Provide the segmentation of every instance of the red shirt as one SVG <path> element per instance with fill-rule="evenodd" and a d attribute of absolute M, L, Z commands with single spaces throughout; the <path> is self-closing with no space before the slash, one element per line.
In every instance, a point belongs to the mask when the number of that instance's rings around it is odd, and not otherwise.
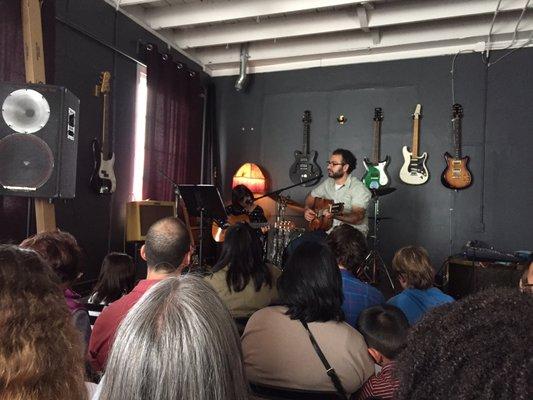
<path fill-rule="evenodd" d="M 362 387 L 357 398 L 359 400 L 364 400 L 370 397 L 375 396 L 385 400 L 390 400 L 394 398 L 394 395 L 399 386 L 399 381 L 393 376 L 394 368 L 394 361 L 382 367 L 380 373 L 371 377 Z"/>
<path fill-rule="evenodd" d="M 117 300 L 105 308 L 95 322 L 89 342 L 89 360 L 93 368 L 97 371 L 103 371 L 116 333 L 117 328 L 129 311 L 150 287 L 160 281 L 158 280 L 141 280 L 130 293 Z"/>

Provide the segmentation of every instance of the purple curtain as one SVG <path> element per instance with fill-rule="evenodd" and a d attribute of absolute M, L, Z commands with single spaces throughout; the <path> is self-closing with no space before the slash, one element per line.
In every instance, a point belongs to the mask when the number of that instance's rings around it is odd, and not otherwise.
<path fill-rule="evenodd" d="M 184 65 L 174 62 L 169 55 L 159 53 L 156 46 L 150 44 L 147 53 L 147 77 L 148 93 L 146 127 L 145 162 L 143 185 L 143 198 L 168 201 L 173 200 L 173 189 L 171 184 L 160 172 L 165 174 L 178 184 L 189 183 L 200 183 L 203 105 L 203 90 L 198 74 L 187 69 Z"/>
<path fill-rule="evenodd" d="M 21 13 L 21 8 L 20 1 L 6 0 L 0 0 L 0 35 L 0 82 L 17 82 L 21 83 L 25 82 L 25 75 Z M 0 242 L 13 242 L 17 243 L 25 238 L 26 228 L 27 200 L 21 197 L 14 197 L 0 196 Z M 0 139 L 7 133 L 0 131 Z M 0 98 L 0 104 L 4 101 Z"/>

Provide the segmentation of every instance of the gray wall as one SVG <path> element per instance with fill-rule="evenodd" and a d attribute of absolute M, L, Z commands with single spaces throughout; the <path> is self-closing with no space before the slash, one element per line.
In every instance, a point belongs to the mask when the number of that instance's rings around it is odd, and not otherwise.
<path fill-rule="evenodd" d="M 524 48 L 486 70 L 478 54 L 459 55 L 456 62 L 455 99 L 464 107 L 463 130 L 463 154 L 471 156 L 470 168 L 474 177 L 473 186 L 457 193 L 440 184 L 440 175 L 444 168 L 443 153 L 452 150 L 451 125 L 450 120 L 452 100 L 450 74 L 452 57 L 439 57 L 261 74 L 253 75 L 246 93 L 238 93 L 233 88 L 235 77 L 214 78 L 217 92 L 217 127 L 220 139 L 224 191 L 227 199 L 232 175 L 242 162 L 252 161 L 262 165 L 270 177 L 271 188 L 275 189 L 290 184 L 288 170 L 293 161 L 293 151 L 302 147 L 302 112 L 307 109 L 312 111 L 311 148 L 319 152 L 319 162 L 323 170 L 330 152 L 337 147 L 345 147 L 352 150 L 360 160 L 371 155 L 373 109 L 382 106 L 384 114 L 381 156 L 390 155 L 392 160 L 388 170 L 397 191 L 381 199 L 381 215 L 393 218 L 382 222 L 380 229 L 381 250 L 388 263 L 398 247 L 410 244 L 423 245 L 428 249 L 436 267 L 449 255 L 458 252 L 466 241 L 474 239 L 487 241 L 502 250 L 533 249 L 533 167 L 533 50 Z M 429 153 L 428 167 L 432 178 L 423 187 L 402 184 L 397 176 L 403 160 L 400 149 L 405 145 L 411 146 L 412 115 L 416 102 L 423 105 L 420 149 Z M 297 188 L 287 192 L 294 199 L 302 202 L 309 189 Z M 341 114 L 347 117 L 348 123 L 340 126 L 335 119 Z M 360 178 L 364 169 L 360 161 L 354 175 Z"/>

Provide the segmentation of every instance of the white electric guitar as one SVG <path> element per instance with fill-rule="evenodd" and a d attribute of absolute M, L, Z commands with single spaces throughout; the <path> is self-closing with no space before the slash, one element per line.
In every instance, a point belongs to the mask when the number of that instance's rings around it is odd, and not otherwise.
<path fill-rule="evenodd" d="M 420 157 L 418 154 L 419 148 L 419 135 L 420 119 L 422 118 L 421 111 L 421 105 L 417 104 L 413 117 L 413 127 L 412 152 L 409 151 L 407 146 L 403 146 L 402 150 L 404 161 L 403 165 L 400 170 L 399 177 L 405 183 L 412 185 L 420 185 L 425 183 L 429 178 L 429 173 L 426 166 L 427 154 L 425 151 Z"/>

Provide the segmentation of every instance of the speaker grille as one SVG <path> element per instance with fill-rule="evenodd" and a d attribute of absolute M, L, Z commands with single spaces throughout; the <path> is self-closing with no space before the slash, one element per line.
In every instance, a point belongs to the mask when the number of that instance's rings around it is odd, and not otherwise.
<path fill-rule="evenodd" d="M 48 102 L 42 94 L 32 89 L 20 89 L 10 93 L 5 99 L 2 105 L 2 115 L 5 122 L 10 128 L 20 133 L 35 133 L 44 127 L 47 123 L 50 116 L 50 107 Z"/>
<path fill-rule="evenodd" d="M 54 157 L 52 151 L 45 141 L 34 135 L 17 133 L 9 135 L 0 140 L 0 185 L 8 189 L 33 191 L 44 185 L 51 177 L 54 167 Z"/>

